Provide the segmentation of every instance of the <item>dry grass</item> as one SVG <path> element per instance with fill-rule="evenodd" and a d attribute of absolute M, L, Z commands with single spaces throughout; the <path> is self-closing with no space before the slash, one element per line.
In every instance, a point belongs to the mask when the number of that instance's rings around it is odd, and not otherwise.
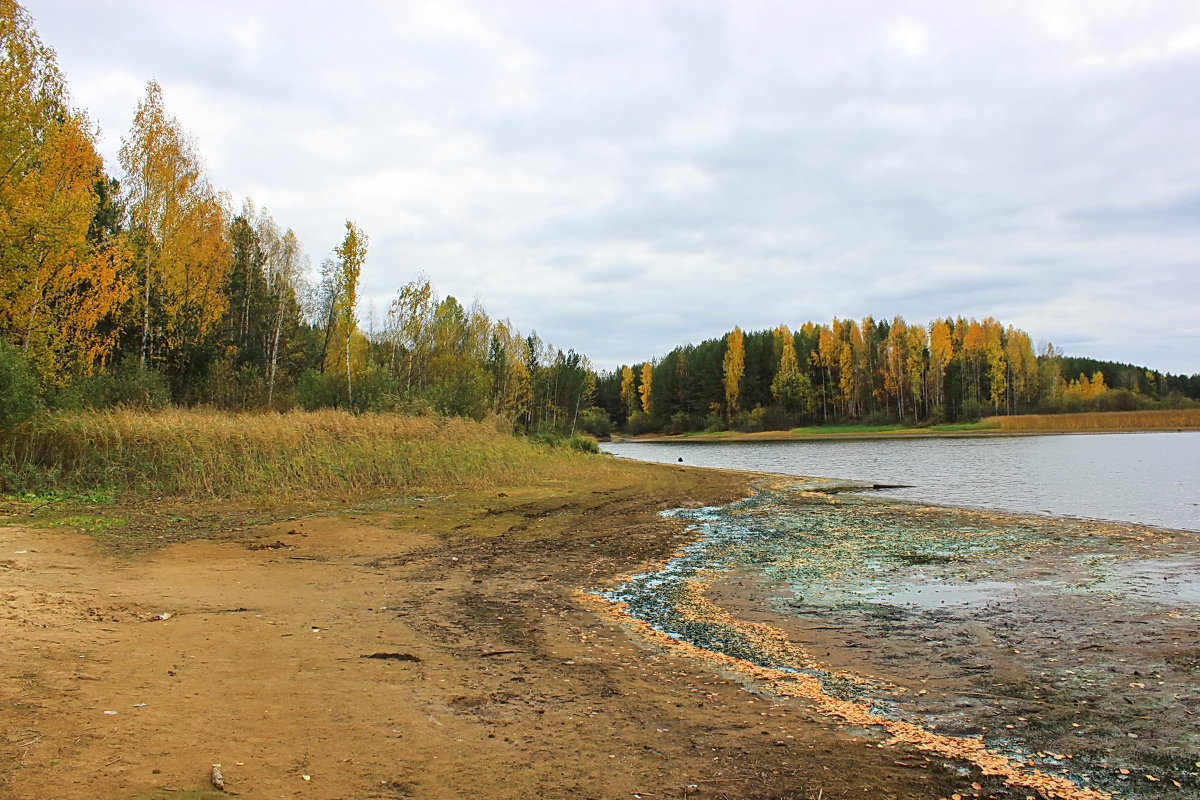
<path fill-rule="evenodd" d="M 124 494 L 217 497 L 256 495 L 303 496 L 421 488 L 488 488 L 544 476 L 579 477 L 599 467 L 603 460 L 567 450 L 538 445 L 497 430 L 495 426 L 458 418 L 411 417 L 389 414 L 356 416 L 338 411 L 237 414 L 198 410 L 122 411 L 47 416 L 30 422 L 0 439 L 0 489 L 8 491 L 91 491 L 107 487 Z"/>
<path fill-rule="evenodd" d="M 1096 412 L 1064 414 L 1001 416 L 988 418 L 987 422 L 994 422 L 1002 431 L 1126 431 L 1200 429 L 1200 409 L 1182 409 L 1178 410 L 1157 410 L 1114 412 Z"/>

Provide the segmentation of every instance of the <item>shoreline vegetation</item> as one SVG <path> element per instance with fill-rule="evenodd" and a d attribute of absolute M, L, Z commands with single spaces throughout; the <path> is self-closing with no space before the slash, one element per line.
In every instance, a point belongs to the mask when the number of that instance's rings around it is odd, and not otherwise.
<path fill-rule="evenodd" d="M 234 413 L 197 409 L 151 411 L 123 410 L 39 415 L 0 435 L 0 493 L 60 492 L 143 496 L 162 495 L 186 499 L 255 497 L 298 498 L 356 496 L 373 492 L 488 488 L 549 475 L 582 480 L 605 465 L 584 455 L 596 452 L 595 440 L 585 436 L 528 438 L 511 435 L 504 420 L 476 421 L 461 417 L 411 416 L 396 414 L 354 414 L 344 411 Z"/>
<path fill-rule="evenodd" d="M 1127 433 L 1193 431 L 1200 430 L 1200 409 L 1178 409 L 1119 412 L 1091 412 L 1071 414 L 1042 414 L 989 417 L 977 423 L 934 425 L 919 427 L 899 424 L 883 425 L 843 425 L 809 426 L 777 431 L 744 432 L 740 431 L 710 431 L 682 434 L 645 434 L 634 436 L 612 435 L 611 441 L 629 443 L 666 441 L 682 443 L 697 442 L 812 441 L 828 439 L 883 439 L 997 437 L 1097 433 Z"/>

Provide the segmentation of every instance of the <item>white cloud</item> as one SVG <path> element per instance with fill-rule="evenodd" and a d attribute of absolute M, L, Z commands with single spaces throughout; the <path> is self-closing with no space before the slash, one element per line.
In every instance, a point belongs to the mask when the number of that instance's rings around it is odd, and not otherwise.
<path fill-rule="evenodd" d="M 960 4 L 851 0 L 838 6 L 750 1 L 729 4 L 487 1 L 177 3 L 29 0 L 40 33 L 58 51 L 75 98 L 103 129 L 102 147 L 112 160 L 148 77 L 162 81 L 168 109 L 195 135 L 218 186 L 269 208 L 284 227 L 294 227 L 318 263 L 353 218 L 372 237 L 363 290 L 381 309 L 397 287 L 422 270 L 443 290 L 466 300 L 480 292 L 490 312 L 590 356 L 602 367 L 660 356 L 677 344 L 719 335 L 737 323 L 749 329 L 830 317 L 990 315 L 1099 358 L 1117 358 L 1177 372 L 1200 372 L 1200 337 L 1193 309 L 1200 275 L 1200 115 L 1191 99 L 1200 65 L 1200 7 L 1194 3 L 1038 0 Z"/>

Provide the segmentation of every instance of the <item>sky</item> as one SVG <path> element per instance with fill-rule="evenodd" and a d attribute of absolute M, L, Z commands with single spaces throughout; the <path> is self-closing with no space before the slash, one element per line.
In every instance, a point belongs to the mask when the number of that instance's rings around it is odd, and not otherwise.
<path fill-rule="evenodd" d="M 661 357 L 678 345 L 721 336 L 736 325 L 749 330 L 868 316 L 922 323 L 944 316 L 995 317 L 1071 354 L 1135 363 L 1176 374 L 1200 371 L 1200 2 L 1145 0 L 808 1 L 506 0 L 403 2 L 271 0 L 25 0 L 42 40 L 55 49 L 75 104 L 90 112 L 110 171 L 120 176 L 116 154 L 151 77 L 161 83 L 166 108 L 194 138 L 213 182 L 238 208 L 247 196 L 299 236 L 315 266 L 332 251 L 351 219 L 371 237 L 361 285 L 363 323 L 383 314 L 400 286 L 424 274 L 441 294 L 481 301 L 490 315 L 590 357 L 599 370 Z"/>

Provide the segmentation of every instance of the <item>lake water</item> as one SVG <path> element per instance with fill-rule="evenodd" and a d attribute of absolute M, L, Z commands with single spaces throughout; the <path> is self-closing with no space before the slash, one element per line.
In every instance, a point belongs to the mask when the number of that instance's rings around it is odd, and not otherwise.
<path fill-rule="evenodd" d="M 1200 432 L 1157 432 L 1153 433 L 969 438 L 893 439 L 845 439 L 781 442 L 690 442 L 604 443 L 602 449 L 614 455 L 648 461 L 701 466 L 906 485 L 912 488 L 877 490 L 883 496 L 945 505 L 1109 520 L 1200 531 Z"/>

